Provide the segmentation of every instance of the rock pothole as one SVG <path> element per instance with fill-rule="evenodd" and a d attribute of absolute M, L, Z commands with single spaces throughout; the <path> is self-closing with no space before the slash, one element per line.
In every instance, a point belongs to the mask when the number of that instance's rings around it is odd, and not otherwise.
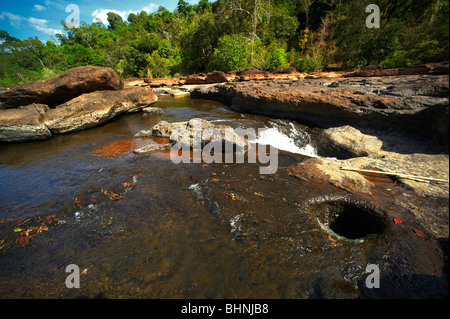
<path fill-rule="evenodd" d="M 388 226 L 386 213 L 380 209 L 367 203 L 346 199 L 347 198 L 321 201 L 310 206 L 310 211 L 317 219 L 321 227 L 331 234 L 344 239 L 355 240 L 367 239 L 376 237 L 384 232 Z"/>

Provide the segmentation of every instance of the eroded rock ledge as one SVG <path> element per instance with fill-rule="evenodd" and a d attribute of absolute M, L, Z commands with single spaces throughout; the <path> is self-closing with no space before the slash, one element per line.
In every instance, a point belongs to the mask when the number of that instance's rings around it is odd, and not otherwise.
<path fill-rule="evenodd" d="M 449 108 L 449 79 L 447 75 L 409 75 L 405 76 L 377 77 L 371 78 L 348 78 L 277 81 L 265 81 L 226 83 L 198 86 L 191 90 L 191 97 L 196 98 L 208 98 L 218 100 L 228 105 L 233 109 L 240 112 L 257 114 L 280 118 L 285 118 L 298 121 L 307 125 L 325 128 L 342 125 L 412 131 L 416 133 L 424 134 L 443 144 L 448 142 L 449 132 L 448 112 Z"/>

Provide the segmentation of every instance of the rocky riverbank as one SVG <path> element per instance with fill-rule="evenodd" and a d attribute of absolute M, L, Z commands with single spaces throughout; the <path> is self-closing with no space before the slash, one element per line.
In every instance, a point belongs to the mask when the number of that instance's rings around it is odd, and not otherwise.
<path fill-rule="evenodd" d="M 59 76 L 46 80 L 32 82 L 10 89 L 0 95 L 0 142 L 24 142 L 47 139 L 56 134 L 73 132 L 99 125 L 125 112 L 134 112 L 156 102 L 157 98 L 151 88 L 134 87 L 130 88 L 124 88 L 123 82 L 112 69 L 106 68 L 86 66 L 71 69 Z"/>
<path fill-rule="evenodd" d="M 324 180 L 350 192 L 373 201 L 385 195 L 377 191 L 377 175 L 340 169 L 344 167 L 389 172 L 413 176 L 407 178 L 396 175 L 379 175 L 386 181 L 400 185 L 402 189 L 430 198 L 449 198 L 449 160 L 448 151 L 449 129 L 449 91 L 448 62 L 401 69 L 384 70 L 377 66 L 343 72 L 322 72 L 305 75 L 289 69 L 272 73 L 250 70 L 229 73 L 215 72 L 182 78 L 142 80 L 136 80 L 125 84 L 150 86 L 161 93 L 176 96 L 188 94 L 193 98 L 212 99 L 220 101 L 237 111 L 293 120 L 317 128 L 319 157 L 303 160 L 297 167 L 292 169 L 292 174 L 300 178 Z M 395 204 L 407 208 L 416 218 L 422 221 L 427 233 L 439 238 L 448 238 L 448 209 L 438 212 L 419 205 L 413 205 L 400 194 L 391 195 L 399 199 Z M 416 177 L 434 178 L 442 181 L 428 181 Z"/>

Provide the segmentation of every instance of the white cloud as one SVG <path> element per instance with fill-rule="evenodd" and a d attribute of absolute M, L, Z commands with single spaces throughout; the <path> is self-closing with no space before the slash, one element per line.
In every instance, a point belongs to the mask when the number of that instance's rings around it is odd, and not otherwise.
<path fill-rule="evenodd" d="M 33 11 L 43 11 L 47 10 L 47 8 L 41 5 L 35 4 L 33 8 Z"/>
<path fill-rule="evenodd" d="M 109 9 L 97 9 L 92 12 L 93 22 L 95 22 L 99 21 L 106 25 L 108 25 L 109 24 L 107 20 L 107 13 L 110 12 L 116 13 L 122 17 L 123 21 L 126 21 L 130 13 L 138 13 L 142 11 L 151 12 L 155 11 L 158 7 L 158 5 L 152 3 L 147 6 L 139 10 L 117 11 L 119 10 Z"/>
<path fill-rule="evenodd" d="M 66 6 L 71 3 L 69 2 L 71 1 L 67 2 L 63 0 L 57 0 L 53 1 L 49 0 L 45 0 L 45 3 L 46 7 L 52 7 L 56 8 L 60 10 L 65 10 Z"/>
<path fill-rule="evenodd" d="M 0 19 L 2 19 L 2 21 L 5 17 L 9 19 L 11 26 L 16 27 L 20 27 L 22 21 L 26 19 L 25 18 L 19 15 L 17 15 L 7 12 L 2 12 L 0 15 Z"/>
<path fill-rule="evenodd" d="M 36 30 L 50 35 L 54 35 L 57 33 L 64 33 L 60 30 L 47 27 L 49 20 L 44 19 L 40 19 L 32 17 L 27 18 L 22 16 L 13 14 L 8 12 L 2 12 L 0 15 L 0 19 L 4 20 L 2 19 L 8 18 L 12 27 L 20 28 L 22 24 L 22 22 L 28 22 L 31 27 Z"/>
<path fill-rule="evenodd" d="M 32 27 L 38 31 L 40 31 L 50 35 L 54 35 L 57 33 L 64 33 L 60 30 L 51 28 L 50 29 L 47 25 L 49 21 L 45 19 L 39 19 L 32 17 L 31 17 L 27 19 L 27 20 Z"/>

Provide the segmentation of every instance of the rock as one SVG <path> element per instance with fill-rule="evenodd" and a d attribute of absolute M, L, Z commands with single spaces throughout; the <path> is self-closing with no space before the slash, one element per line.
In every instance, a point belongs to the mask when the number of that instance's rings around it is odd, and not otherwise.
<path fill-rule="evenodd" d="M 431 63 L 403 68 L 399 68 L 387 69 L 385 71 L 381 65 L 374 65 L 365 67 L 365 68 L 348 71 L 342 77 L 362 77 L 385 76 L 412 75 L 427 74 L 436 75 L 445 74 L 449 74 L 449 62 L 442 62 L 440 63 Z"/>
<path fill-rule="evenodd" d="M 48 108 L 46 105 L 36 104 L 33 104 L 16 109 L 0 110 L 0 142 L 22 142 L 40 140 L 44 140 L 49 138 L 53 135 L 44 124 L 42 120 L 42 113 Z"/>
<path fill-rule="evenodd" d="M 235 81 L 240 78 L 235 74 L 233 73 L 227 73 L 220 71 L 214 71 L 209 73 L 208 73 L 205 78 L 204 83 L 208 84 L 215 83 L 223 83 Z"/>
<path fill-rule="evenodd" d="M 186 147 L 193 148 L 196 138 L 200 138 L 200 144 L 202 148 L 208 143 L 217 140 L 217 137 L 222 138 L 218 141 L 223 143 L 222 146 L 226 144 L 231 144 L 234 151 L 240 150 L 244 150 L 247 148 L 248 142 L 246 138 L 240 139 L 235 137 L 235 131 L 230 126 L 222 125 L 215 125 L 209 121 L 198 118 L 194 118 L 189 121 L 181 122 L 169 123 L 165 121 L 161 121 L 149 130 L 142 130 L 135 135 L 135 137 L 168 137 L 173 145 L 177 143 L 185 143 Z"/>
<path fill-rule="evenodd" d="M 124 82 L 124 86 L 125 88 L 129 87 L 140 86 L 145 86 L 147 85 L 145 79 L 139 78 L 134 78 L 130 79 L 127 79 L 122 82 Z"/>
<path fill-rule="evenodd" d="M 147 107 L 142 109 L 143 113 L 149 115 L 161 115 L 165 113 L 161 108 L 157 107 Z"/>
<path fill-rule="evenodd" d="M 187 122 L 186 127 L 188 129 L 200 128 L 202 131 L 207 129 L 210 128 L 214 127 L 214 123 L 213 125 L 210 121 L 199 118 L 193 118 Z"/>
<path fill-rule="evenodd" d="M 247 81 L 264 80 L 270 77 L 270 73 L 266 71 L 262 71 L 257 69 L 251 68 L 241 71 L 236 73 L 241 81 Z"/>
<path fill-rule="evenodd" d="M 271 72 L 267 75 L 267 79 L 276 80 L 289 80 L 293 81 L 305 78 L 306 75 L 298 71 L 293 67 L 287 67 L 289 68 L 277 69 Z"/>
<path fill-rule="evenodd" d="M 364 157 L 346 160 L 340 160 L 328 158 L 315 158 L 309 159 L 302 163 L 302 167 L 310 178 L 323 180 L 329 182 L 337 187 L 353 192 L 370 193 L 371 189 L 374 185 L 361 174 L 357 172 L 341 170 L 341 166 L 356 167 L 365 166 L 359 162 L 364 161 Z"/>
<path fill-rule="evenodd" d="M 59 134 L 77 131 L 93 127 L 105 122 L 122 113 L 129 112 L 135 112 L 157 101 L 157 97 L 155 96 L 150 88 L 134 87 L 116 91 L 100 91 L 84 94 L 61 105 L 54 109 L 50 109 L 44 114 L 43 119 L 44 124 L 55 134 Z"/>
<path fill-rule="evenodd" d="M 160 87 L 165 86 L 169 87 L 174 85 L 178 85 L 180 82 L 180 78 L 176 77 L 174 78 L 160 78 L 144 79 L 144 82 L 148 84 L 151 87 Z"/>
<path fill-rule="evenodd" d="M 171 90 L 168 92 L 170 96 L 175 97 L 185 97 L 190 96 L 190 92 L 189 91 L 175 90 Z"/>
<path fill-rule="evenodd" d="M 447 180 L 449 179 L 449 159 L 448 155 L 438 154 L 434 155 L 430 154 L 400 154 L 392 152 L 384 152 L 378 156 L 374 156 L 360 157 L 342 160 L 328 158 L 312 159 L 306 160 L 302 165 L 311 177 L 328 181 L 337 186 L 355 193 L 370 193 L 373 183 L 366 178 L 365 175 L 354 171 L 341 170 L 340 167 L 349 167 L 357 169 L 365 169 L 386 171 L 409 175 L 428 177 Z M 403 178 L 399 178 L 398 183 L 411 190 L 422 195 L 448 197 L 449 189 L 448 183 L 430 183 Z"/>
<path fill-rule="evenodd" d="M 367 135 L 362 133 L 357 129 L 347 125 L 346 126 L 331 128 L 324 130 L 324 134 L 328 136 L 337 147 L 344 149 L 355 157 L 368 156 L 368 155 L 379 154 L 384 143 L 375 136 Z"/>
<path fill-rule="evenodd" d="M 343 75 L 347 73 L 346 71 L 331 71 L 327 72 L 313 72 L 306 75 L 305 74 L 305 79 L 312 79 L 331 78 L 339 78 L 343 76 Z"/>
<path fill-rule="evenodd" d="M 137 137 L 148 137 L 152 136 L 161 137 L 170 137 L 171 132 L 172 128 L 171 124 L 165 121 L 160 121 L 159 123 L 154 126 L 151 130 L 144 130 L 139 132 L 134 136 Z"/>
<path fill-rule="evenodd" d="M 206 75 L 207 74 L 192 74 L 194 75 L 190 75 L 185 78 L 185 84 L 201 84 L 205 83 Z"/>
<path fill-rule="evenodd" d="M 136 154 L 144 154 L 154 152 L 159 152 L 163 151 L 168 150 L 172 147 L 172 144 L 150 144 L 134 150 L 132 151 Z"/>
<path fill-rule="evenodd" d="M 277 69 L 272 72 L 272 74 L 299 74 L 299 73 L 297 69 L 293 67 L 289 67 L 287 68 Z"/>
<path fill-rule="evenodd" d="M 50 79 L 43 80 L 27 83 L 12 89 L 0 95 L 0 109 L 15 108 L 33 103 L 40 103 L 48 105 L 52 108 L 58 105 L 66 102 L 82 94 L 103 90 L 119 90 L 123 88 L 123 83 L 113 70 L 105 67 L 85 66 L 70 69 L 66 72 Z"/>
<path fill-rule="evenodd" d="M 301 81 L 254 81 L 230 83 L 223 83 L 195 88 L 191 89 L 191 98 L 211 98 L 226 104 L 236 111 L 289 119 L 298 121 L 304 124 L 324 128 L 349 125 L 359 128 L 363 126 L 377 128 L 411 131 L 429 136 L 434 135 L 444 137 L 441 143 L 447 142 L 449 134 L 445 119 L 448 112 L 448 101 L 449 81 L 446 75 L 411 75 L 369 78 L 334 78 L 332 83 L 317 79 L 305 79 Z M 439 132 L 435 133 L 438 122 Z M 423 121 L 423 115 L 428 119 Z"/>

